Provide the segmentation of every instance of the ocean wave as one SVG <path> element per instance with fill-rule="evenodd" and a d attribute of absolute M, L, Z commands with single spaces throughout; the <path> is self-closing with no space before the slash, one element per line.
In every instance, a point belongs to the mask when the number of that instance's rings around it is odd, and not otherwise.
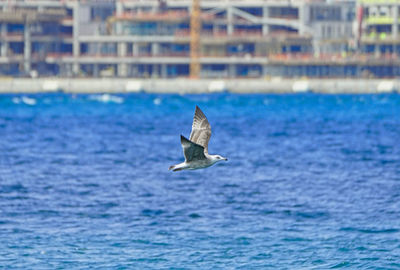
<path fill-rule="evenodd" d="M 93 100 L 104 103 L 116 103 L 120 104 L 124 102 L 124 99 L 121 97 L 108 94 L 104 94 L 100 95 L 90 95 L 89 98 L 91 100 Z"/>
<path fill-rule="evenodd" d="M 156 105 L 160 105 L 162 103 L 162 99 L 160 98 L 155 98 L 153 101 L 154 104 Z"/>
<path fill-rule="evenodd" d="M 12 98 L 12 102 L 15 104 L 21 104 L 21 103 L 32 106 L 36 105 L 37 102 L 36 99 L 27 97 L 25 96 L 20 97 L 22 98 L 16 97 Z"/>
<path fill-rule="evenodd" d="M 17 97 L 13 97 L 15 98 L 12 98 L 12 102 L 15 104 L 20 104 L 21 103 L 21 99 Z"/>

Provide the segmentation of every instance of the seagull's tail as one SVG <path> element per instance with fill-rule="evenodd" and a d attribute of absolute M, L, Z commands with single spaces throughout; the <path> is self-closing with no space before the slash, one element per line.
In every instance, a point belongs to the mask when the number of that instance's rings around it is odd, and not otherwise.
<path fill-rule="evenodd" d="M 183 169 L 181 168 L 176 168 L 179 166 L 175 165 L 173 165 L 169 167 L 169 170 L 175 171 L 179 171 Z"/>

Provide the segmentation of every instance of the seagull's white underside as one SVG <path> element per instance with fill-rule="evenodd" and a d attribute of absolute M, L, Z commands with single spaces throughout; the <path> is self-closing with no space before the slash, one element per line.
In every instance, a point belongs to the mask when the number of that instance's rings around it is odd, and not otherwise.
<path fill-rule="evenodd" d="M 207 158 L 202 160 L 197 160 L 189 162 L 185 162 L 187 161 L 178 164 L 174 166 L 173 170 L 175 171 L 182 170 L 193 170 L 197 169 L 206 168 L 214 164 L 217 161 L 213 161 L 211 158 Z"/>

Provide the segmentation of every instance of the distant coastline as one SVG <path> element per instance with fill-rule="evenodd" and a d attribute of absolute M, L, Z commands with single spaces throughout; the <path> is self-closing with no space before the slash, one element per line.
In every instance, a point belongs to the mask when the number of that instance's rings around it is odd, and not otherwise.
<path fill-rule="evenodd" d="M 291 93 L 310 92 L 331 94 L 340 93 L 358 93 L 363 94 L 400 92 L 400 80 L 396 79 L 359 79 L 341 78 L 315 79 L 301 78 L 293 79 L 276 77 L 267 79 L 201 79 L 193 80 L 185 78 L 169 79 L 105 78 L 0 78 L 0 93 L 4 94 L 9 93 L 46 93 L 55 92 L 78 93 L 137 93 L 141 92 L 148 93 L 171 93 L 186 94 L 227 92 L 236 93 Z"/>

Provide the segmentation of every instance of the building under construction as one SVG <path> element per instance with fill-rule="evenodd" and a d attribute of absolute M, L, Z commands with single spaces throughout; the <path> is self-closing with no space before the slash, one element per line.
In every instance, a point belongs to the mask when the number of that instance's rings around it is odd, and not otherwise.
<path fill-rule="evenodd" d="M 371 21 L 367 20 L 373 1 L 368 1 L 367 5 L 362 1 L 282 0 L 115 0 L 77 1 L 69 0 L 14 1 L 0 1 L 1 41 L 0 74 L 4 76 L 123 77 L 150 78 L 198 77 L 203 78 L 249 78 L 274 76 L 289 77 L 342 77 L 375 76 L 391 77 L 400 75 L 397 57 L 392 57 L 390 61 L 379 61 L 388 52 L 397 54 L 399 47 L 394 46 L 388 51 L 371 47 L 372 28 L 380 36 L 386 28 L 381 25 L 371 28 Z M 400 4 L 389 1 L 390 5 L 399 9 Z M 393 38 L 397 40 L 398 30 L 393 30 Z M 372 43 L 384 43 L 379 39 Z M 358 9 L 363 14 L 356 14 Z"/>

